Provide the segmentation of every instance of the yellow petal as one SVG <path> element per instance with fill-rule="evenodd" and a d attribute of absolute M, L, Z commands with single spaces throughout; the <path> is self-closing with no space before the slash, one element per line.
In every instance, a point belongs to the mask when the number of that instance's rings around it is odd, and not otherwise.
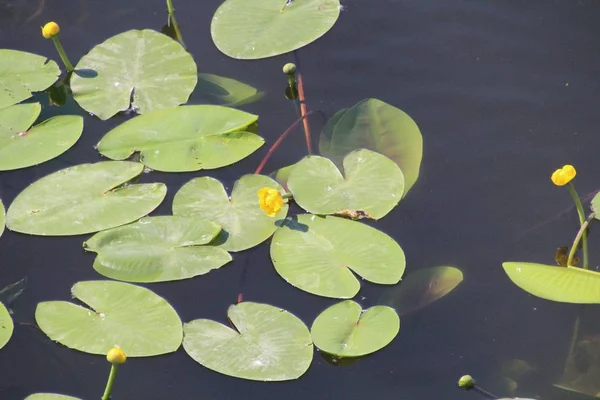
<path fill-rule="evenodd" d="M 59 25 L 55 22 L 51 21 L 51 22 L 46 23 L 42 29 L 42 34 L 44 38 L 49 39 L 59 34 L 60 30 Z"/>

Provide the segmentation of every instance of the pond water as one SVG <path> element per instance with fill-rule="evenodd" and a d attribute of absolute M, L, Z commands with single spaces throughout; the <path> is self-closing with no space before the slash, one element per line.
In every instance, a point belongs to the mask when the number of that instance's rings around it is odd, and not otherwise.
<path fill-rule="evenodd" d="M 595 1 L 478 1 L 348 0 L 338 22 L 324 37 L 299 51 L 309 109 L 319 110 L 328 116 L 365 98 L 378 98 L 407 112 L 418 123 L 424 138 L 424 155 L 419 181 L 399 206 L 376 226 L 401 244 L 407 256 L 407 272 L 439 265 L 454 265 L 464 272 L 464 282 L 447 297 L 402 319 L 400 333 L 390 346 L 349 366 L 333 366 L 316 353 L 311 369 L 298 380 L 284 383 L 249 382 L 217 374 L 195 363 L 182 349 L 167 356 L 129 360 L 119 373 L 113 397 L 117 399 L 364 399 L 459 399 L 478 398 L 455 388 L 458 377 L 469 372 L 485 387 L 500 388 L 500 364 L 514 358 L 525 360 L 537 368 L 514 394 L 558 399 L 568 395 L 552 387 L 562 373 L 575 313 L 571 306 L 534 298 L 511 283 L 502 269 L 501 262 L 518 259 L 552 264 L 556 247 L 569 245 L 577 226 L 574 210 L 552 219 L 571 204 L 568 194 L 552 185 L 548 176 L 559 166 L 572 162 L 578 169 L 577 187 L 582 195 L 597 189 L 600 101 L 598 74 L 600 64 L 599 3 Z M 100 397 L 108 370 L 105 358 L 72 351 L 51 341 L 33 325 L 35 305 L 44 300 L 69 300 L 69 288 L 77 281 L 102 278 L 91 268 L 94 256 L 80 247 L 85 237 L 35 237 L 5 231 L 0 241 L 0 287 L 28 276 L 27 290 L 14 304 L 15 333 L 0 355 L 0 399 L 21 399 L 36 391 L 64 393 L 88 399 Z M 61 23 L 61 42 L 74 62 L 102 40 L 129 29 L 160 29 L 166 21 L 166 6 L 159 0 L 100 1 L 88 0 L 0 1 L 0 48 L 20 49 L 58 59 L 52 44 L 41 37 L 39 27 L 51 19 Z M 227 307 L 236 300 L 244 263 L 248 268 L 243 290 L 246 299 L 273 304 L 293 312 L 309 326 L 319 312 L 336 301 L 294 290 L 277 275 L 270 263 L 266 245 L 235 255 L 233 263 L 208 275 L 180 282 L 148 285 L 175 307 L 184 322 L 201 317 L 224 321 Z M 282 97 L 286 81 L 280 69 L 292 56 L 247 62 L 231 60 L 216 49 L 210 38 L 210 20 L 220 0 L 175 0 L 177 15 L 188 50 L 194 55 L 199 71 L 233 77 L 265 91 L 265 98 L 242 109 L 260 115 L 260 134 L 271 144 L 296 118 L 293 106 Z M 129 117 L 120 116 L 105 122 L 86 116 L 83 136 L 75 146 L 60 157 L 36 167 L 0 174 L 0 196 L 7 206 L 29 183 L 69 165 L 102 160 L 93 146 L 109 130 Z M 154 172 L 144 175 L 141 181 L 166 183 L 169 189 L 166 200 L 152 215 L 169 215 L 174 193 L 192 177 L 210 175 L 230 185 L 242 174 L 254 171 L 268 146 L 232 167 L 199 173 L 169 174 Z M 266 173 L 296 161 L 306 154 L 300 128 L 268 162 Z M 375 304 L 383 288 L 364 282 L 360 294 L 367 305 Z M 86 114 L 75 106 L 43 110 L 42 119 L 56 112 Z M 310 120 L 315 137 L 323 124 L 318 116 Z M 599 265 L 592 238 L 592 267 Z M 593 305 L 585 318 L 598 318 Z M 593 327 L 584 322 L 584 329 L 593 334 Z"/>

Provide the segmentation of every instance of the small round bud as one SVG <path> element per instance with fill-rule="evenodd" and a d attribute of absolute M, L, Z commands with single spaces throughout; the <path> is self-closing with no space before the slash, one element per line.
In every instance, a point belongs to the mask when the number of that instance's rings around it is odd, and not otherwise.
<path fill-rule="evenodd" d="M 469 375 L 464 375 L 459 379 L 458 384 L 459 388 L 466 390 L 468 390 L 474 387 L 475 385 L 475 380 Z"/>
<path fill-rule="evenodd" d="M 112 347 L 108 352 L 106 357 L 109 362 L 114 365 L 120 365 L 125 363 L 127 358 L 125 353 L 121 348 L 117 347 Z"/>
<path fill-rule="evenodd" d="M 42 34 L 44 38 L 49 39 L 50 39 L 60 33 L 60 29 L 58 24 L 52 21 L 44 25 L 42 29 Z"/>
<path fill-rule="evenodd" d="M 286 63 L 283 68 L 283 72 L 288 75 L 292 75 L 295 74 L 296 70 L 296 65 L 292 63 Z"/>

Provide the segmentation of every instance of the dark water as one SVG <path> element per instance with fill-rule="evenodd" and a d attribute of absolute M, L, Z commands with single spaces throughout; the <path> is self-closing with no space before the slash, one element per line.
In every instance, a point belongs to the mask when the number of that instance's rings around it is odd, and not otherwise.
<path fill-rule="evenodd" d="M 478 398 L 454 388 L 458 376 L 472 373 L 483 385 L 493 387 L 501 361 L 512 358 L 523 358 L 538 367 L 531 382 L 515 395 L 543 395 L 544 399 L 568 398 L 552 386 L 561 374 L 573 320 L 574 308 L 531 297 L 510 282 L 501 268 L 501 261 L 524 260 L 552 263 L 556 247 L 570 244 L 577 227 L 570 215 L 522 236 L 525 231 L 570 205 L 569 195 L 549 182 L 551 171 L 568 162 L 578 167 L 577 188 L 583 193 L 597 189 L 600 106 L 599 80 L 600 66 L 600 3 L 593 1 L 500 1 L 347 0 L 339 21 L 326 36 L 300 51 L 309 109 L 322 110 L 327 116 L 364 98 L 377 97 L 404 110 L 416 120 L 424 136 L 424 157 L 419 181 L 405 200 L 376 226 L 399 241 L 407 256 L 407 272 L 438 265 L 455 265 L 463 270 L 466 280 L 449 297 L 401 320 L 400 334 L 389 347 L 346 367 L 333 367 L 316 354 L 310 370 L 298 381 L 282 383 L 257 383 L 221 376 L 197 364 L 180 349 L 177 353 L 154 358 L 129 360 L 119 373 L 113 397 L 117 399 L 455 399 Z M 6 231 L 0 240 L 0 287 L 28 276 L 28 288 L 14 305 L 16 328 L 10 343 L 0 352 L 0 399 L 21 399 L 36 391 L 60 392 L 88 399 L 100 398 L 108 369 L 105 358 L 75 352 L 50 341 L 34 327 L 19 323 L 33 323 L 36 303 L 47 300 L 69 300 L 69 289 L 76 281 L 102 278 L 92 269 L 93 255 L 84 253 L 81 244 L 86 237 L 56 238 L 30 237 Z M 160 29 L 167 17 L 164 1 L 46 0 L 42 12 L 29 20 L 40 1 L 0 0 L 0 47 L 24 50 L 58 59 L 51 43 L 41 37 L 39 27 L 49 19 L 61 23 L 63 44 L 74 62 L 104 39 L 131 28 Z M 282 281 L 270 264 L 267 245 L 234 256 L 234 264 L 196 279 L 150 286 L 176 308 L 184 322 L 203 317 L 224 321 L 226 309 L 236 299 L 243 263 L 250 259 L 245 291 L 246 300 L 269 303 L 290 310 L 309 325 L 319 312 L 335 301 L 303 293 Z M 250 62 L 234 61 L 219 53 L 210 39 L 210 20 L 220 0 L 175 0 L 183 36 L 201 71 L 234 77 L 267 92 L 261 101 L 244 108 L 260 115 L 260 133 L 270 144 L 296 118 L 292 106 L 282 98 L 285 79 L 280 69 L 290 56 Z M 83 135 L 75 147 L 54 161 L 20 171 L 0 173 L 0 195 L 7 206 L 26 185 L 65 166 L 102 159 L 92 147 L 104 133 L 124 120 L 121 116 L 105 122 L 87 118 Z M 197 175 L 212 175 L 230 185 L 240 175 L 253 171 L 266 151 L 266 146 L 248 159 L 223 170 L 186 174 L 151 173 L 142 180 L 166 182 L 170 194 L 154 215 L 169 214 L 173 196 L 182 184 Z M 303 137 L 299 130 L 269 162 L 267 172 L 302 158 Z M 383 289 L 364 283 L 361 295 L 373 303 Z M 600 263 L 592 235 L 592 266 Z M 597 307 L 591 306 L 585 318 L 598 319 Z M 317 133 L 321 122 L 315 117 L 311 125 Z"/>

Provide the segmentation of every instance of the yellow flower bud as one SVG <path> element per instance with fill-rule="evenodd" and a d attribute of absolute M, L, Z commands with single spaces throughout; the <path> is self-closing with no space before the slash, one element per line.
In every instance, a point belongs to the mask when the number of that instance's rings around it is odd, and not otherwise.
<path fill-rule="evenodd" d="M 60 30 L 59 25 L 55 22 L 51 21 L 51 22 L 46 23 L 42 29 L 42 34 L 44 38 L 49 39 L 59 34 Z"/>
<path fill-rule="evenodd" d="M 125 363 L 127 358 L 125 353 L 121 348 L 117 347 L 112 347 L 108 352 L 106 357 L 109 362 L 114 365 L 120 365 Z"/>
<path fill-rule="evenodd" d="M 552 174 L 551 179 L 554 184 L 558 186 L 563 186 L 565 185 L 575 178 L 576 174 L 575 168 L 571 165 L 565 165 L 560 169 L 558 169 Z"/>
<path fill-rule="evenodd" d="M 259 204 L 260 208 L 265 212 L 268 217 L 274 217 L 278 214 L 281 209 L 283 205 L 283 199 L 281 193 L 276 189 L 265 187 L 258 190 Z"/>

